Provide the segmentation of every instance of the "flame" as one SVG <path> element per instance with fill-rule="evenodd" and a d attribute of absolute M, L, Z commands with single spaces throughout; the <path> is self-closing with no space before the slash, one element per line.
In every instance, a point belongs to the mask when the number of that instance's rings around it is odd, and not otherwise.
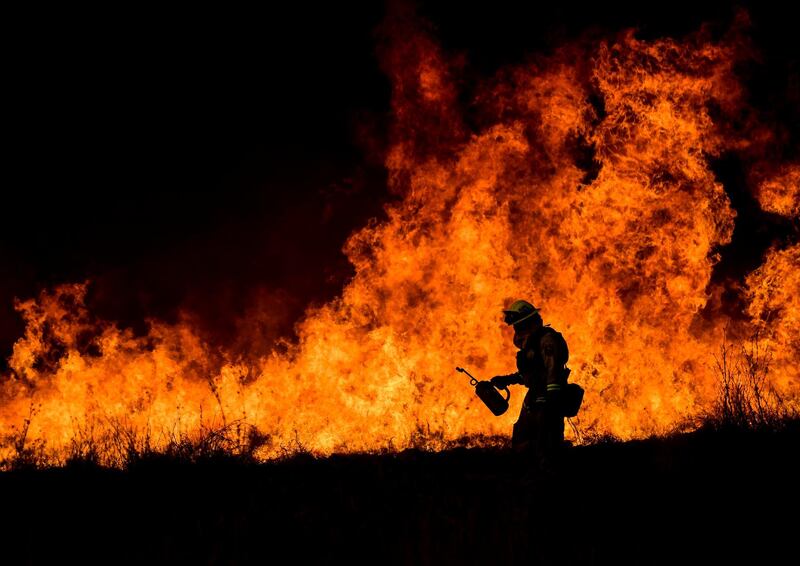
<path fill-rule="evenodd" d="M 758 188 L 757 197 L 761 206 L 764 210 L 788 217 L 800 218 L 800 166 L 786 166 L 777 174 L 763 181 Z"/>
<path fill-rule="evenodd" d="M 425 33 L 414 29 L 412 38 L 383 47 L 382 60 L 393 81 L 393 143 L 386 160 L 391 189 L 402 198 L 387 207 L 387 218 L 354 232 L 344 247 L 356 273 L 336 300 L 308 311 L 297 327 L 297 340 L 247 360 L 209 346 L 193 329 L 189 318 L 173 326 L 153 319 L 144 338 L 93 317 L 84 304 L 87 283 L 62 285 L 16 305 L 28 326 L 14 348 L 2 385 L 0 417 L 5 433 L 0 460 L 10 458 L 20 437 L 57 462 L 78 442 L 95 442 L 108 463 L 118 462 L 125 449 L 119 435 L 159 449 L 175 438 L 233 424 L 250 427 L 267 439 L 257 455 L 268 459 L 302 447 L 318 454 L 403 448 L 422 439 L 435 449 L 459 438 L 509 434 L 524 395 L 516 390 L 509 413 L 496 419 L 482 405 L 455 366 L 462 365 L 484 378 L 514 370 L 514 350 L 499 311 L 514 298 L 529 298 L 570 343 L 572 379 L 586 387 L 586 401 L 577 422 L 580 427 L 630 438 L 664 431 L 707 406 L 716 394 L 717 378 L 711 362 L 732 320 L 711 303 L 721 284 L 711 283 L 719 248 L 731 240 L 736 214 L 710 166 L 710 158 L 747 145 L 727 126 L 746 102 L 733 67 L 742 54 L 742 39 L 736 32 L 713 42 L 702 30 L 686 39 L 642 41 L 629 31 L 605 42 L 570 45 L 545 58 L 501 71 L 478 90 L 471 111 L 479 125 L 467 127 L 455 84 L 459 69 Z M 772 377 L 785 396 L 797 400 L 800 374 L 800 246 L 771 249 L 763 264 L 746 278 L 746 324 L 764 329 L 777 358 Z M 790 164 L 756 188 L 763 209 L 789 217 L 798 217 L 798 166 Z"/>
<path fill-rule="evenodd" d="M 762 265 L 747 278 L 749 300 L 748 311 L 759 330 L 765 333 L 768 347 L 772 356 L 772 379 L 778 383 L 779 389 L 790 399 L 800 399 L 800 382 L 797 378 L 800 374 L 800 268 L 800 243 L 782 250 L 771 249 Z"/>

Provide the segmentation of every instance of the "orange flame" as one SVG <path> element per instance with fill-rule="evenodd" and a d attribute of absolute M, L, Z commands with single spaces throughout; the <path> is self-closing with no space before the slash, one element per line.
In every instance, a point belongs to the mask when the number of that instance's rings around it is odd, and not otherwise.
<path fill-rule="evenodd" d="M 367 226 L 352 235 L 344 248 L 357 273 L 334 302 L 309 311 L 297 327 L 298 340 L 255 359 L 238 359 L 203 342 L 188 321 L 171 326 L 155 320 L 143 338 L 92 317 L 83 304 L 86 284 L 64 285 L 17 305 L 28 326 L 9 360 L 11 373 L 3 379 L 0 418 L 7 436 L 0 458 L 11 456 L 22 429 L 27 443 L 37 443 L 57 462 L 77 439 L 89 437 L 106 447 L 108 462 L 115 463 L 113 438 L 122 430 L 162 447 L 176 434 L 196 434 L 205 427 L 236 423 L 248 424 L 270 439 L 258 454 L 265 459 L 302 446 L 317 454 L 405 447 L 421 436 L 434 448 L 464 436 L 509 434 L 523 395 L 515 391 L 510 412 L 496 419 L 481 404 L 455 365 L 463 365 L 482 378 L 513 371 L 514 351 L 499 312 L 513 298 L 531 299 L 570 343 L 572 378 L 588 390 L 578 426 L 628 438 L 659 432 L 698 412 L 715 397 L 717 382 L 712 363 L 730 320 L 710 307 L 716 249 L 730 241 L 736 215 L 709 166 L 709 158 L 743 145 L 723 124 L 745 104 L 733 68 L 740 52 L 735 34 L 714 43 L 701 32 L 684 40 L 641 41 L 630 31 L 612 42 L 566 47 L 546 59 L 500 72 L 473 100 L 480 125 L 471 134 L 458 107 L 453 69 L 433 40 L 425 35 L 386 48 L 383 58 L 394 81 L 394 138 L 386 160 L 391 187 L 403 199 L 387 208 L 387 220 Z M 746 279 L 746 311 L 754 326 L 766 328 L 776 356 L 775 383 L 788 398 L 798 400 L 800 369 L 800 246 L 771 250 L 763 265 Z M 765 211 L 798 217 L 798 167 L 786 166 L 781 174 L 762 183 L 756 195 Z M 593 151 L 593 171 L 575 159 L 579 150 Z"/>
<path fill-rule="evenodd" d="M 760 205 L 764 210 L 788 217 L 800 218 L 800 166 L 786 166 L 778 174 L 762 182 L 758 188 L 757 194 Z"/>

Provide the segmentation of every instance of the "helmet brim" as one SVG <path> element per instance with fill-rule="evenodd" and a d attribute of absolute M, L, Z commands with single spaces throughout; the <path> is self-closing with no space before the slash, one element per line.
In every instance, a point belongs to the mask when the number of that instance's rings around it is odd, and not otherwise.
<path fill-rule="evenodd" d="M 534 308 L 532 312 L 529 313 L 523 317 L 510 323 L 506 323 L 509 325 L 515 325 L 526 320 L 534 315 L 539 313 L 541 310 Z M 520 314 L 516 311 L 506 310 L 501 311 L 505 314 L 511 314 L 509 315 Z"/>

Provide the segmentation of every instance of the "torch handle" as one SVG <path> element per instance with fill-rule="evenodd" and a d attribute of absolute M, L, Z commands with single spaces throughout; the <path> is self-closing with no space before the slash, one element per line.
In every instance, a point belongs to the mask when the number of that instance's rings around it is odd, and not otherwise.
<path fill-rule="evenodd" d="M 458 372 L 464 373 L 468 376 L 470 377 L 470 384 L 474 386 L 478 383 L 478 380 L 473 376 L 465 369 L 460 367 L 455 367 Z"/>

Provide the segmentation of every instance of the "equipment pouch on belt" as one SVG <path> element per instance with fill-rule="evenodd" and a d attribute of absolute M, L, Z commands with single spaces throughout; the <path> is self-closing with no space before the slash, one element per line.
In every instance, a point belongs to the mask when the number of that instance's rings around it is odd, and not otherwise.
<path fill-rule="evenodd" d="M 566 385 L 563 396 L 562 405 L 563 413 L 565 417 L 572 417 L 576 416 L 581 406 L 584 395 L 584 391 L 582 387 L 575 383 L 570 383 Z"/>

